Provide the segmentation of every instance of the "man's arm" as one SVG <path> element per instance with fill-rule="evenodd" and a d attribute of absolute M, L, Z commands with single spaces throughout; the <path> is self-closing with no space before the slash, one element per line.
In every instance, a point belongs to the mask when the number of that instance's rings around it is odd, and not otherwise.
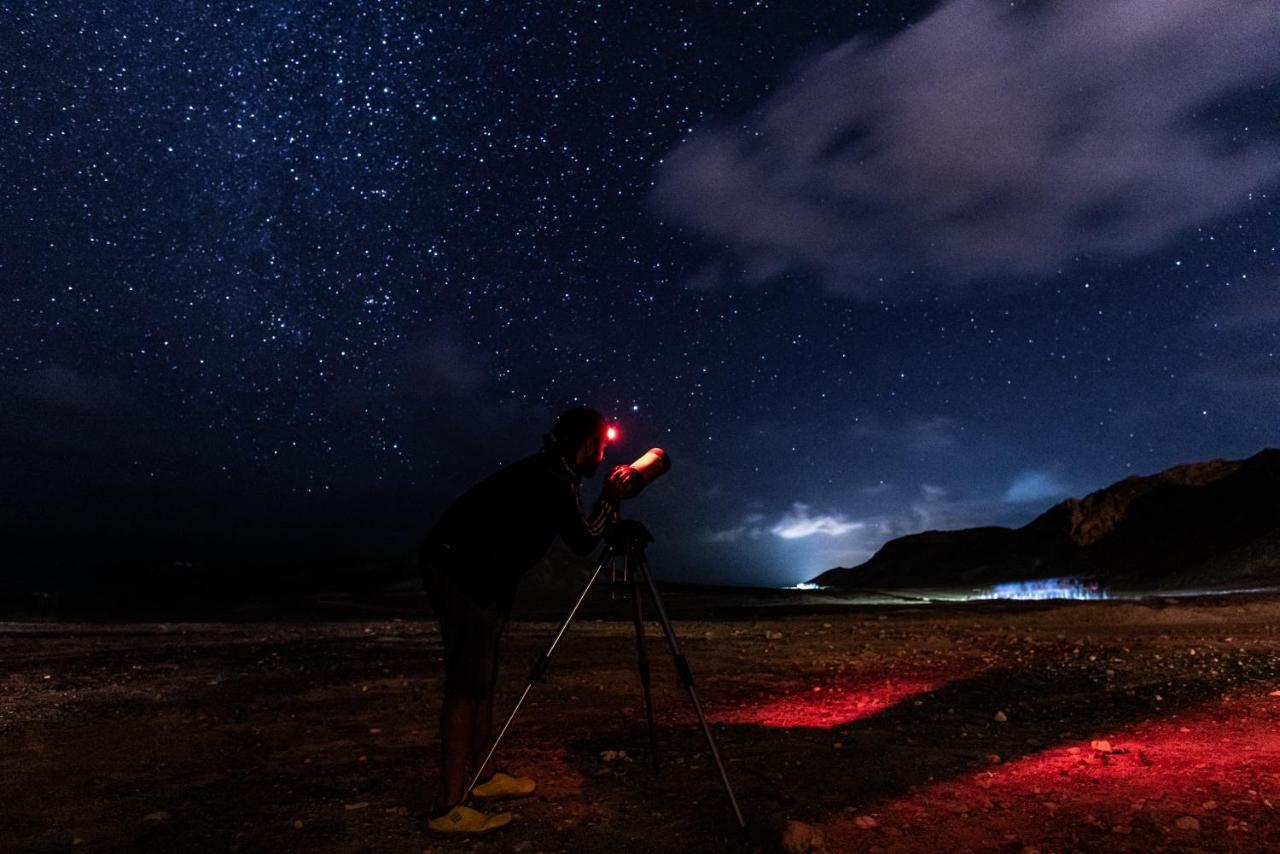
<path fill-rule="evenodd" d="M 579 484 L 575 482 L 571 486 L 571 499 L 565 501 L 558 520 L 558 533 L 568 546 L 578 555 L 586 555 L 592 551 L 604 535 L 619 517 L 619 500 L 611 496 L 607 490 L 596 501 L 590 514 L 584 512 L 582 504 Z"/>

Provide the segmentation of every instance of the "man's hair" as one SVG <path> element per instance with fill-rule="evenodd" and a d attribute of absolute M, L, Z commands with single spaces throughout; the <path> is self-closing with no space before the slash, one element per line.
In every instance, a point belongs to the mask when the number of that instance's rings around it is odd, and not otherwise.
<path fill-rule="evenodd" d="M 564 411 L 555 421 L 549 437 L 552 443 L 560 450 L 569 450 L 582 441 L 592 436 L 603 436 L 606 429 L 606 421 L 598 411 L 587 407 L 576 407 Z"/>

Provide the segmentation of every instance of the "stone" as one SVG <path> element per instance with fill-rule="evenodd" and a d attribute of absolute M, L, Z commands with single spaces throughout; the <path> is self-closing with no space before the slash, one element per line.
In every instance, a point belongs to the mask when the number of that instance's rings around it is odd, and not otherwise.
<path fill-rule="evenodd" d="M 793 820 L 788 821 L 781 838 L 781 849 L 788 854 L 808 854 L 808 852 L 823 851 L 825 844 L 825 837 L 821 830 L 807 823 Z"/>
<path fill-rule="evenodd" d="M 1185 815 L 1180 817 L 1175 821 L 1174 825 L 1177 829 L 1190 832 L 1198 832 L 1200 829 L 1200 822 L 1194 817 L 1189 815 Z"/>

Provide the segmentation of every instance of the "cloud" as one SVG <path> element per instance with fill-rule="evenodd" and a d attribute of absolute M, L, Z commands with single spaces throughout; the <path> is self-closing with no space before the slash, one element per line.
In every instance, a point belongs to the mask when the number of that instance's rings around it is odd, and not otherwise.
<path fill-rule="evenodd" d="M 943 450 L 954 445 L 957 431 L 962 429 L 956 419 L 944 416 L 914 420 L 908 423 L 907 427 L 910 446 L 919 451 Z"/>
<path fill-rule="evenodd" d="M 1041 501 L 1066 495 L 1070 490 L 1052 473 L 1038 470 L 1028 470 L 1017 475 L 1004 494 L 1004 501 L 1011 503 L 1023 503 Z"/>
<path fill-rule="evenodd" d="M 724 544 L 725 543 L 735 543 L 741 541 L 748 532 L 746 525 L 739 525 L 731 528 L 712 531 L 708 533 L 704 536 L 704 541 L 710 543 Z"/>
<path fill-rule="evenodd" d="M 1202 347 L 1214 355 L 1211 363 L 1187 372 L 1186 377 L 1197 394 L 1205 389 L 1228 396 L 1230 406 L 1238 408 L 1237 422 L 1263 420 L 1274 417 L 1277 394 L 1280 390 L 1280 367 L 1270 355 L 1275 350 L 1275 337 L 1280 328 L 1280 279 L 1270 278 L 1235 282 L 1206 320 Z"/>
<path fill-rule="evenodd" d="M 1194 381 L 1226 394 L 1248 398 L 1256 398 L 1267 405 L 1267 411 L 1272 410 L 1280 393 L 1280 367 L 1269 360 L 1255 358 L 1191 372 L 1190 378 Z"/>
<path fill-rule="evenodd" d="M 703 536 L 705 542 L 722 544 L 740 542 L 747 539 L 755 540 L 769 534 L 784 540 L 796 540 L 818 535 L 830 537 L 840 537 L 865 528 L 865 523 L 850 520 L 842 514 L 826 514 L 812 515 L 810 506 L 797 501 L 771 525 L 764 513 L 754 512 L 746 514 L 740 523 L 727 528 L 710 531 Z"/>
<path fill-rule="evenodd" d="M 476 392 L 484 383 L 487 360 L 484 355 L 463 345 L 448 333 L 438 333 L 431 335 L 423 335 L 411 341 L 399 355 L 406 368 L 406 376 L 418 397 L 433 397 L 468 396 Z"/>
<path fill-rule="evenodd" d="M 710 532 L 703 538 L 708 543 L 729 543 L 738 542 L 746 538 L 757 539 L 763 535 L 764 531 L 761 525 L 766 517 L 762 514 L 753 512 L 744 517 L 742 523 L 730 528 Z"/>
<path fill-rule="evenodd" d="M 63 412 L 87 415 L 97 415 L 124 414 L 124 405 L 128 399 L 119 381 L 111 377 L 90 375 L 74 367 L 51 362 L 33 370 L 27 375 L 29 393 L 40 402 Z"/>
<path fill-rule="evenodd" d="M 1218 312 L 1208 320 L 1211 330 L 1221 328 L 1233 331 L 1248 332 L 1256 331 L 1269 332 L 1280 326 L 1280 280 L 1272 279 L 1233 289 L 1234 296 L 1228 298 L 1219 308 Z"/>
<path fill-rule="evenodd" d="M 842 536 L 863 527 L 862 523 L 851 521 L 841 514 L 811 515 L 809 506 L 802 503 L 794 503 L 790 513 L 783 516 L 770 530 L 774 535 L 784 539 L 796 539 L 819 535 L 834 537 Z"/>
<path fill-rule="evenodd" d="M 832 289 L 874 294 L 915 269 L 935 269 L 962 280 L 991 275 L 1044 275 L 1083 253 L 1120 259 L 1149 253 L 1188 228 L 1225 214 L 1280 177 L 1280 146 L 1267 138 L 1232 139 L 1213 129 L 1208 110 L 1280 74 L 1280 18 L 1273 0 L 1132 0 L 1105 3 L 1069 0 L 1018 11 L 988 0 L 952 0 L 912 27 L 883 42 L 857 38 L 818 57 L 751 116 L 690 139 L 670 154 L 659 171 L 653 201 L 663 215 L 729 247 L 741 276 L 762 279 L 796 267 L 818 272 Z"/>
<path fill-rule="evenodd" d="M 920 486 L 922 498 L 927 501 L 940 501 L 946 499 L 949 494 L 949 490 L 942 486 L 925 483 Z"/>

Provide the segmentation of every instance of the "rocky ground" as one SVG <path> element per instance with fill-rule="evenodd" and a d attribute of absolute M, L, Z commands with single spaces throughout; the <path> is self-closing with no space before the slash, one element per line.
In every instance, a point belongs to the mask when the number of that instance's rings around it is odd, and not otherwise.
<path fill-rule="evenodd" d="M 410 620 L 236 624 L 0 623 L 0 838 L 8 851 L 517 851 L 540 852 L 631 851 L 1252 851 L 1280 849 L 1280 599 L 1237 599 L 1143 605 L 1102 602 L 1042 606 L 972 605 L 677 623 L 752 835 L 741 841 L 689 706 L 651 624 L 661 769 L 651 768 L 628 623 L 577 623 L 511 732 L 503 763 L 540 779 L 538 795 L 513 805 L 517 822 L 494 837 L 463 843 L 441 842 L 423 830 L 432 780 L 440 647 L 433 623 Z M 512 702 L 553 625 L 518 622 L 508 634 L 499 706 Z"/>

